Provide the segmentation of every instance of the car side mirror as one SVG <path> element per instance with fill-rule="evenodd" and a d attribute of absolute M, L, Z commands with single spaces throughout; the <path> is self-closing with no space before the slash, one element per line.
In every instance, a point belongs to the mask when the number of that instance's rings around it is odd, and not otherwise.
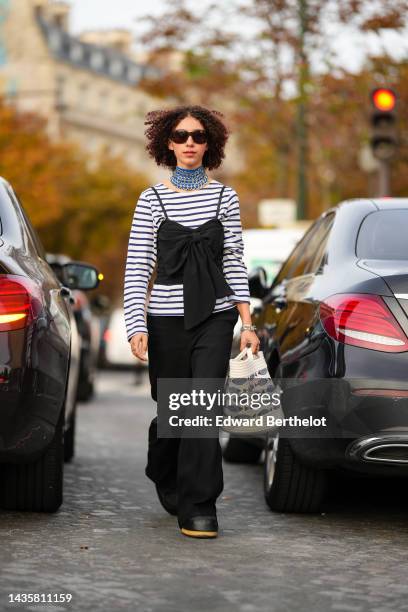
<path fill-rule="evenodd" d="M 99 277 L 99 273 L 96 267 L 82 262 L 70 262 L 63 265 L 62 268 L 63 284 L 71 289 L 89 290 L 97 287 L 100 281 Z"/>
<path fill-rule="evenodd" d="M 266 295 L 268 291 L 267 274 L 265 269 L 261 266 L 258 266 L 249 272 L 248 281 L 250 296 L 261 299 Z"/>

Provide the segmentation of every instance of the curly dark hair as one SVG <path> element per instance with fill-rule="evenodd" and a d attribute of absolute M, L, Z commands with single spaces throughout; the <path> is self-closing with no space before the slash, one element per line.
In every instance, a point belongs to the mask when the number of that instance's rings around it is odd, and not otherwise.
<path fill-rule="evenodd" d="M 177 167 L 177 160 L 173 151 L 167 148 L 171 132 L 178 123 L 187 116 L 192 116 L 201 122 L 208 135 L 208 147 L 203 156 L 202 165 L 209 170 L 219 167 L 225 155 L 224 150 L 229 134 L 229 130 L 220 118 L 224 116 L 220 111 L 208 109 L 198 105 L 183 105 L 170 109 L 150 111 L 146 114 L 145 125 L 149 126 L 145 131 L 148 141 L 146 149 L 150 157 L 154 158 L 157 164 L 173 169 Z"/>

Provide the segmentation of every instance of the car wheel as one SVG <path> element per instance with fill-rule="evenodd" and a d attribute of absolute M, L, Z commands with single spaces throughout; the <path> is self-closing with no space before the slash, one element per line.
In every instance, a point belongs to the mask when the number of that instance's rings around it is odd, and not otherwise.
<path fill-rule="evenodd" d="M 327 482 L 327 476 L 326 471 L 303 465 L 295 455 L 287 439 L 281 438 L 277 432 L 274 436 L 269 435 L 266 439 L 265 448 L 264 475 L 264 494 L 267 505 L 274 511 L 285 512 L 311 513 L 319 511 L 325 494 Z"/>
<path fill-rule="evenodd" d="M 64 462 L 70 462 L 74 456 L 75 442 L 76 407 L 72 415 L 68 429 L 65 433 L 64 440 Z"/>
<path fill-rule="evenodd" d="M 63 434 L 64 410 L 62 410 L 57 424 L 54 438 L 44 454 L 35 462 L 28 464 L 5 464 L 2 469 L 3 481 L 0 504 L 3 509 L 8 510 L 42 512 L 56 512 L 63 502 L 63 461 L 64 447 Z"/>
<path fill-rule="evenodd" d="M 259 448 L 253 444 L 250 443 L 244 439 L 230 436 L 227 432 L 223 432 L 220 440 L 223 458 L 228 462 L 233 463 L 257 463 L 262 452 L 262 448 Z"/>

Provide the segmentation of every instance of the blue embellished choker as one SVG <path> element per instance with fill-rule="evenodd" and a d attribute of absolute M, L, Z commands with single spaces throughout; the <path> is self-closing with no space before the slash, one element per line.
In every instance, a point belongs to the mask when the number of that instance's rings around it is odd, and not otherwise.
<path fill-rule="evenodd" d="M 188 169 L 177 166 L 170 178 L 171 183 L 176 187 L 180 189 L 189 190 L 194 190 L 199 189 L 205 185 L 208 181 L 208 177 L 205 172 L 205 168 L 201 165 L 200 167 L 193 169 Z"/>

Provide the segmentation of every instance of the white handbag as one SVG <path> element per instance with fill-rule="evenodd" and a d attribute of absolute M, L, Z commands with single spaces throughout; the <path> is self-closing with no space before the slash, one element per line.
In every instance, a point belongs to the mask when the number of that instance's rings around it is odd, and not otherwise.
<path fill-rule="evenodd" d="M 272 381 L 262 350 L 255 355 L 250 347 L 247 347 L 234 358 L 229 360 L 229 369 L 224 388 L 224 398 L 230 400 L 223 403 L 223 411 L 224 423 L 221 428 L 229 433 L 240 434 L 264 433 L 278 429 L 270 417 L 281 418 L 283 415 L 280 403 L 281 390 Z M 263 394 L 264 402 L 255 401 L 259 394 Z"/>

